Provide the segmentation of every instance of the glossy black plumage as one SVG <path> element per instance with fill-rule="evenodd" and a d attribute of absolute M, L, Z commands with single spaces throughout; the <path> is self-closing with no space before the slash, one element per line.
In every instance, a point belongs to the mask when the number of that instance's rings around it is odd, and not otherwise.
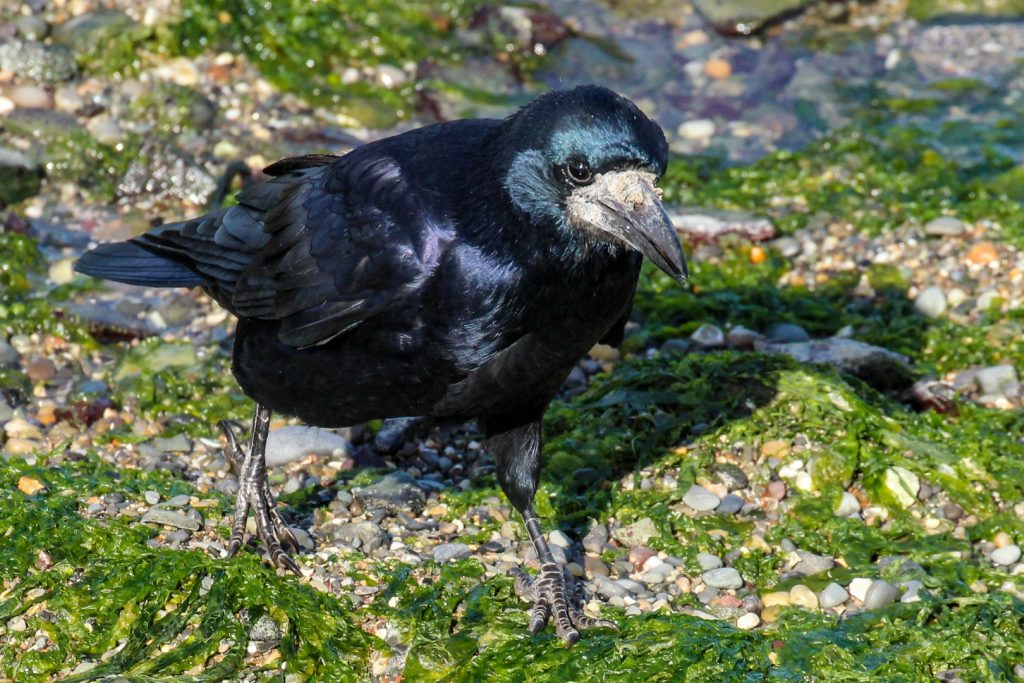
<path fill-rule="evenodd" d="M 668 149 L 660 129 L 628 101 L 603 88 L 587 87 L 544 96 L 506 120 L 465 120 L 427 127 L 368 144 L 341 157 L 311 156 L 281 161 L 265 170 L 272 179 L 244 190 L 236 206 L 185 222 L 166 225 L 125 244 L 102 245 L 79 260 L 78 270 L 104 278 L 157 286 L 201 286 L 238 318 L 233 369 L 241 387 L 260 405 L 319 426 L 343 426 L 386 417 L 422 415 L 444 418 L 477 418 L 492 440 L 502 485 L 529 524 L 539 465 L 539 418 L 576 361 L 599 339 L 618 343 L 631 305 L 642 259 L 638 247 L 680 278 L 686 276 L 681 251 L 649 183 L 664 171 Z M 599 195 L 603 184 L 620 177 L 636 185 L 607 201 Z M 646 215 L 639 233 L 631 214 L 647 197 Z M 537 603 L 558 612 L 550 597 Z M 573 179 L 586 172 L 589 183 Z"/>

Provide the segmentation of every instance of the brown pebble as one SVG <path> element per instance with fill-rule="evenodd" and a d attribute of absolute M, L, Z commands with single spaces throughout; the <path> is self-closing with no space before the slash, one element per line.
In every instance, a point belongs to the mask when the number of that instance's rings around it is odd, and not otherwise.
<path fill-rule="evenodd" d="M 629 561 L 633 564 L 635 570 L 639 570 L 650 557 L 657 556 L 658 552 L 646 546 L 635 546 L 629 550 L 628 557 Z"/>
<path fill-rule="evenodd" d="M 783 500 L 787 494 L 787 489 L 786 485 L 783 481 L 778 480 L 769 482 L 766 488 L 766 492 L 767 496 L 776 500 Z"/>
<path fill-rule="evenodd" d="M 955 503 L 948 503 L 943 508 L 943 513 L 946 519 L 954 522 L 958 520 L 962 517 L 964 512 L 961 506 Z"/>
<path fill-rule="evenodd" d="M 45 358 L 30 361 L 25 364 L 25 372 L 29 379 L 34 382 L 45 382 L 53 379 L 56 374 L 56 367 L 53 362 Z"/>
<path fill-rule="evenodd" d="M 790 449 L 790 444 L 787 440 L 774 440 L 763 443 L 761 447 L 761 452 L 764 457 L 783 457 L 789 453 Z"/>
<path fill-rule="evenodd" d="M 734 595 L 724 594 L 720 594 L 711 600 L 710 605 L 714 607 L 739 608 L 742 606 L 743 602 L 740 598 Z"/>
<path fill-rule="evenodd" d="M 998 254 L 994 245 L 990 242 L 979 242 L 971 247 L 967 255 L 967 259 L 971 262 L 980 265 L 985 265 L 998 259 Z"/>
<path fill-rule="evenodd" d="M 35 440 L 23 438 L 9 438 L 3 446 L 3 451 L 15 455 L 29 455 L 35 452 L 43 449 L 43 444 Z"/>
<path fill-rule="evenodd" d="M 730 62 L 719 58 L 714 58 L 706 61 L 704 65 L 704 73 L 710 78 L 718 80 L 727 78 L 732 75 L 732 68 Z"/>
<path fill-rule="evenodd" d="M 45 485 L 41 482 L 35 479 L 25 476 L 21 476 L 18 481 L 17 485 L 20 490 L 27 495 L 32 495 L 46 489 Z"/>

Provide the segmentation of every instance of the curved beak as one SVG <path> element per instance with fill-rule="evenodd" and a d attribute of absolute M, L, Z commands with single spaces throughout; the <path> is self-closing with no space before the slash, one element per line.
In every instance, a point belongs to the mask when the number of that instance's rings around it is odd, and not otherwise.
<path fill-rule="evenodd" d="M 578 190 L 569 198 L 568 207 L 575 221 L 596 232 L 598 237 L 608 241 L 618 241 L 641 253 L 664 272 L 681 283 L 685 283 L 688 277 L 685 255 L 674 227 L 663 207 L 659 194 L 654 185 L 655 178 L 653 174 L 636 171 L 621 171 L 600 175 L 592 184 Z"/>

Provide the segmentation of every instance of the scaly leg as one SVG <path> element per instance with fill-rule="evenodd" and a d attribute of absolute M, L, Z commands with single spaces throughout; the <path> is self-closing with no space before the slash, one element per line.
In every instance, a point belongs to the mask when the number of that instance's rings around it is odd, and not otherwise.
<path fill-rule="evenodd" d="M 521 598 L 533 602 L 529 625 L 530 632 L 535 634 L 544 629 L 550 617 L 554 617 L 556 633 L 571 646 L 580 639 L 579 630 L 602 627 L 618 630 L 614 622 L 588 616 L 576 607 L 567 587 L 565 568 L 556 562 L 544 537 L 532 504 L 539 479 L 541 430 L 539 419 L 511 427 L 493 422 L 486 425 L 489 436 L 487 445 L 496 458 L 499 482 L 512 503 L 521 514 L 536 549 L 541 567 L 537 577 L 533 578 L 519 568 L 514 571 L 516 592 Z"/>
<path fill-rule="evenodd" d="M 228 557 L 235 555 L 243 543 L 249 510 L 254 511 L 258 537 L 264 542 L 273 565 L 300 574 L 299 568 L 286 551 L 299 552 L 299 546 L 293 535 L 275 507 L 274 497 L 270 489 L 265 460 L 265 454 L 271 411 L 264 406 L 257 404 L 253 416 L 252 433 L 248 450 L 243 450 L 229 424 L 223 420 L 220 425 L 227 439 L 226 452 L 229 458 L 239 469 L 239 490 L 237 494 L 233 525 L 228 550 Z"/>

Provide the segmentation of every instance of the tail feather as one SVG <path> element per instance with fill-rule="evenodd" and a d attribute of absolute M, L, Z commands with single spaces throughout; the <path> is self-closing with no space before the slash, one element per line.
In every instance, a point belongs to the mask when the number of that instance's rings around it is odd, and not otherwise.
<path fill-rule="evenodd" d="M 161 287 L 193 287 L 209 285 L 209 280 L 203 277 L 183 263 L 160 255 L 131 242 L 119 242 L 100 245 L 86 253 L 75 263 L 75 270 L 94 277 L 134 285 Z"/>

